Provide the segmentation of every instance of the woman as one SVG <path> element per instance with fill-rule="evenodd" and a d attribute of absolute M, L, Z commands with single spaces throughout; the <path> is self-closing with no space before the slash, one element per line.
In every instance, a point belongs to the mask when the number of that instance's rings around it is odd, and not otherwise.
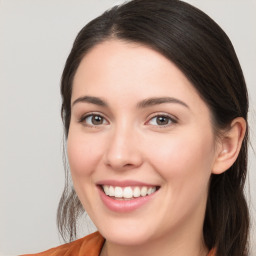
<path fill-rule="evenodd" d="M 217 24 L 202 12 L 188 4 L 177 0 L 135 0 L 113 8 L 91 22 L 83 28 L 77 36 L 63 72 L 61 88 L 62 98 L 62 114 L 67 142 L 67 153 L 74 188 L 69 184 L 68 173 L 66 185 L 58 210 L 58 223 L 61 234 L 71 242 L 76 236 L 76 221 L 84 209 L 89 215 L 99 231 L 86 237 L 47 251 L 38 255 L 111 255 L 190 255 L 243 256 L 248 255 L 247 248 L 249 217 L 243 190 L 247 167 L 247 119 L 248 105 L 247 92 L 243 74 L 230 40 Z"/>

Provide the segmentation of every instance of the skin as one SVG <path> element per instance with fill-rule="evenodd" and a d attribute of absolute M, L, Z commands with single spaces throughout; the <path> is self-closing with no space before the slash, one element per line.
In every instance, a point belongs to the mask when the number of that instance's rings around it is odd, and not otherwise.
<path fill-rule="evenodd" d="M 233 123 L 232 136 L 233 142 L 227 132 L 224 140 L 216 140 L 212 126 L 210 111 L 193 86 L 179 69 L 171 62 L 159 53 L 145 46 L 117 40 L 110 40 L 97 45 L 87 53 L 80 63 L 73 82 L 71 116 L 67 147 L 71 173 L 75 189 L 85 209 L 100 232 L 106 239 L 101 255 L 164 255 L 187 256 L 207 255 L 208 251 L 204 244 L 202 231 L 208 191 L 210 174 L 224 172 L 237 156 L 245 125 L 241 120 Z M 121 213 L 109 210 L 101 200 L 97 184 L 103 180 L 114 180 L 118 181 L 131 180 L 161 186 L 150 201 L 134 211 Z M 153 105 L 138 104 L 150 98 L 162 98 L 173 97 L 175 102 L 158 103 Z M 83 100 L 85 96 L 95 97 L 104 101 L 105 105 Z M 102 117 L 101 122 L 92 122 L 91 114 Z M 157 117 L 165 115 L 165 121 L 163 126 Z"/>

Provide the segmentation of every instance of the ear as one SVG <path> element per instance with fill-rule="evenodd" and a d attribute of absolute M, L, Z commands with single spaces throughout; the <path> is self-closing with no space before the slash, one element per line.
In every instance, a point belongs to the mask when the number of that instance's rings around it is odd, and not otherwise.
<path fill-rule="evenodd" d="M 225 131 L 220 140 L 218 148 L 216 152 L 216 158 L 212 169 L 212 173 L 215 174 L 220 174 L 224 172 L 230 168 L 236 160 L 240 151 L 241 146 L 245 135 L 246 129 L 246 122 L 243 117 L 238 117 L 233 120 L 231 124 L 229 130 Z"/>

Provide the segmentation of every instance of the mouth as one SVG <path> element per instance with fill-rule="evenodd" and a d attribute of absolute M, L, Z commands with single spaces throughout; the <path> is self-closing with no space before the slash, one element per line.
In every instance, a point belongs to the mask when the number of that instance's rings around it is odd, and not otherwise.
<path fill-rule="evenodd" d="M 161 187 L 157 186 L 128 186 L 124 187 L 107 185 L 100 185 L 101 190 L 103 191 L 105 195 L 112 198 L 112 199 L 119 200 L 134 200 L 134 199 L 146 197 L 153 194 L 154 193 Z"/>

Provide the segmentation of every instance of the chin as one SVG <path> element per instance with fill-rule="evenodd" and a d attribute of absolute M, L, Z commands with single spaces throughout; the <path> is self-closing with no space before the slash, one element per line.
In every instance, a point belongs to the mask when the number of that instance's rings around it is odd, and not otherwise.
<path fill-rule="evenodd" d="M 120 231 L 117 230 L 109 232 L 103 233 L 102 234 L 107 240 L 108 241 L 112 243 L 117 244 L 124 246 L 135 246 L 140 245 L 140 246 L 146 243 L 149 239 L 147 232 L 145 232 L 138 230 L 135 232 L 131 232 L 126 230 L 120 229 Z"/>
<path fill-rule="evenodd" d="M 100 226 L 98 228 L 99 232 L 103 235 L 104 238 L 111 243 L 117 244 L 125 246 L 133 246 L 142 245 L 146 243 L 151 240 L 153 240 L 156 235 L 157 231 L 153 229 L 152 224 L 153 223 L 143 223 L 141 219 L 140 221 L 121 221 L 113 223 L 109 222 L 108 225 Z"/>

